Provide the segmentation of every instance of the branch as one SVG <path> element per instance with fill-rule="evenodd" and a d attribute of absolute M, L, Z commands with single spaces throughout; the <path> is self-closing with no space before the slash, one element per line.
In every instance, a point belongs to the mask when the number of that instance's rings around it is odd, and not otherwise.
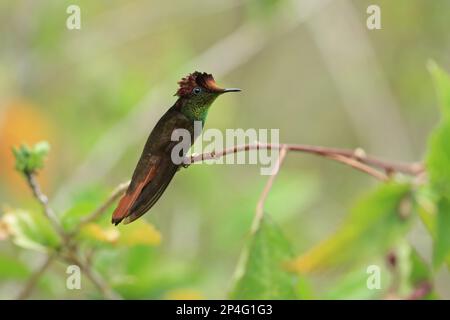
<path fill-rule="evenodd" d="M 18 295 L 16 299 L 19 300 L 24 300 L 28 298 L 31 294 L 37 283 L 39 279 L 47 270 L 55 259 L 57 254 L 53 253 L 49 253 L 51 254 L 48 254 L 44 262 L 41 267 L 34 272 L 28 280 Z"/>
<path fill-rule="evenodd" d="M 89 279 L 94 285 L 100 291 L 104 298 L 111 300 L 119 300 L 122 298 L 110 288 L 106 281 L 96 272 L 91 268 L 89 266 L 87 262 L 81 260 L 77 254 L 73 253 L 68 259 L 68 260 L 79 266 L 84 272 Z"/>
<path fill-rule="evenodd" d="M 388 181 L 389 179 L 387 175 L 365 164 L 358 161 L 358 160 L 340 155 L 336 155 L 330 154 L 324 156 L 328 158 L 342 163 L 350 166 L 358 170 L 368 174 L 374 177 L 379 180 L 384 181 Z"/>
<path fill-rule="evenodd" d="M 117 200 L 121 197 L 128 187 L 130 183 L 130 181 L 121 184 L 116 187 L 116 188 L 106 200 L 103 204 L 102 204 L 94 211 L 90 214 L 83 218 L 78 225 L 75 231 L 76 232 L 80 230 L 80 228 L 87 224 L 96 220 L 97 219 Z"/>
<path fill-rule="evenodd" d="M 25 172 L 25 176 L 28 184 L 32 191 L 35 197 L 41 205 L 43 209 L 45 215 L 48 219 L 54 228 L 63 239 L 63 240 L 67 240 L 67 235 L 64 230 L 61 226 L 54 212 L 49 205 L 48 198 L 41 190 L 40 186 L 36 179 L 35 173 L 31 172 Z"/>
<path fill-rule="evenodd" d="M 379 168 L 389 174 L 397 172 L 419 177 L 425 173 L 425 167 L 420 163 L 403 163 L 384 160 L 371 156 L 366 155 L 361 149 L 352 150 L 348 149 L 329 148 L 320 146 L 305 145 L 299 144 L 273 144 L 255 143 L 228 148 L 221 151 L 189 156 L 185 158 L 185 163 L 189 164 L 201 162 L 205 160 L 218 159 L 229 154 L 253 150 L 265 149 L 270 150 L 274 149 L 306 153 L 324 157 L 347 165 L 372 176 L 382 181 L 388 181 L 388 175 L 373 168 Z M 109 197 L 94 211 L 88 215 L 81 222 L 79 227 L 95 220 L 101 216 L 114 202 L 124 194 L 130 182 L 119 184 Z"/>
<path fill-rule="evenodd" d="M 355 160 L 353 162 L 347 161 L 345 163 L 352 166 L 357 162 L 381 169 L 389 173 L 394 172 L 398 172 L 414 176 L 416 176 L 424 172 L 425 170 L 424 166 L 420 163 L 403 163 L 384 160 L 371 156 L 366 155 L 361 149 L 352 150 L 348 149 L 331 148 L 319 146 L 296 144 L 274 144 L 257 143 L 253 144 L 250 144 L 232 147 L 221 151 L 197 155 L 194 155 L 187 159 L 187 163 L 193 163 L 200 162 L 204 160 L 217 159 L 228 154 L 246 151 L 264 149 L 272 150 L 275 149 L 281 150 L 284 146 L 289 151 L 308 153 L 329 158 L 340 162 L 344 162 L 342 157 Z M 364 171 L 358 164 L 360 170 Z M 341 156 L 339 159 L 335 156 Z"/>
<path fill-rule="evenodd" d="M 269 178 L 261 194 L 256 207 L 256 211 L 253 223 L 251 228 L 252 232 L 256 232 L 262 219 L 264 215 L 264 205 L 268 195 L 270 191 L 274 181 L 285 158 L 288 150 L 287 147 L 283 146 L 280 152 L 279 157 L 275 166 L 275 171 Z"/>

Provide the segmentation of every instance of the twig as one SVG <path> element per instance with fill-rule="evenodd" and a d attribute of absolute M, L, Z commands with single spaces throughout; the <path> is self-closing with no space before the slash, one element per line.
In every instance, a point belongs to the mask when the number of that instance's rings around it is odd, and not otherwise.
<path fill-rule="evenodd" d="M 252 232 L 256 232 L 263 217 L 264 213 L 264 205 L 268 195 L 270 191 L 274 181 L 285 158 L 288 150 L 284 145 L 281 150 L 275 166 L 275 171 L 269 178 L 261 194 L 256 207 L 256 211 L 251 230 Z"/>
<path fill-rule="evenodd" d="M 360 162 L 356 159 L 343 156 L 342 155 L 330 154 L 331 155 L 326 155 L 327 158 L 332 159 L 350 166 L 358 170 L 368 174 L 374 177 L 379 180 L 383 181 L 387 181 L 389 180 L 388 176 L 377 170 L 365 164 Z"/>
<path fill-rule="evenodd" d="M 47 270 L 55 259 L 57 254 L 53 253 L 49 253 L 46 258 L 43 264 L 33 273 L 17 296 L 17 300 L 23 300 L 28 298 L 31 294 L 37 283 L 39 279 Z"/>
<path fill-rule="evenodd" d="M 119 300 L 122 298 L 118 294 L 114 292 L 98 273 L 88 266 L 88 262 L 82 261 L 76 253 L 72 253 L 68 259 L 81 268 L 89 279 L 100 292 L 102 293 L 103 297 L 109 300 Z"/>
<path fill-rule="evenodd" d="M 189 163 L 193 163 L 200 162 L 204 160 L 215 159 L 222 157 L 228 154 L 246 151 L 264 149 L 276 149 L 280 150 L 284 147 L 286 147 L 288 151 L 293 151 L 307 153 L 326 157 L 330 158 L 330 156 L 342 156 L 357 161 L 357 162 L 380 168 L 388 172 L 398 172 L 415 176 L 425 171 L 424 166 L 419 163 L 403 163 L 384 160 L 363 154 L 358 154 L 356 150 L 333 148 L 299 144 L 273 144 L 255 143 L 228 148 L 221 151 L 192 156 L 186 161 Z M 342 162 L 341 160 L 334 159 L 334 160 Z"/>
<path fill-rule="evenodd" d="M 75 232 L 77 231 L 83 226 L 98 219 L 110 206 L 114 204 L 114 202 L 120 198 L 126 190 L 130 184 L 130 180 L 117 186 L 116 188 L 106 200 L 103 204 L 102 204 L 94 211 L 93 212 L 82 219 L 81 220 L 76 229 Z"/>
<path fill-rule="evenodd" d="M 419 163 L 402 163 L 383 160 L 372 156 L 368 156 L 358 150 L 342 149 L 308 145 L 296 144 L 273 144 L 255 143 L 228 148 L 220 151 L 190 156 L 185 158 L 185 163 L 189 164 L 201 162 L 205 160 L 217 159 L 225 156 L 229 154 L 253 150 L 265 149 L 272 150 L 276 149 L 290 151 L 307 153 L 324 157 L 347 165 L 372 176 L 382 181 L 388 181 L 388 176 L 373 168 L 374 167 L 382 169 L 388 173 L 398 172 L 414 176 L 420 176 L 424 174 L 425 170 L 423 165 Z M 101 216 L 127 189 L 129 182 L 119 184 L 104 203 L 100 205 L 97 209 L 85 217 L 81 222 L 79 227 L 95 220 Z"/>
<path fill-rule="evenodd" d="M 346 149 L 340 149 L 297 144 L 269 144 L 257 143 L 228 148 L 218 152 L 206 153 L 185 158 L 186 163 L 195 163 L 210 159 L 216 159 L 234 153 L 252 150 L 266 149 L 270 150 L 277 149 L 281 151 L 276 164 L 276 172 L 270 176 L 257 204 L 255 216 L 252 227 L 253 232 L 257 230 L 264 213 L 264 205 L 280 167 L 289 151 L 293 151 L 314 154 L 343 163 L 368 174 L 382 181 L 388 180 L 388 176 L 373 168 L 374 167 L 384 170 L 388 173 L 399 172 L 415 176 L 422 176 L 426 171 L 422 164 L 414 163 L 410 164 L 393 162 L 366 155 L 362 152 Z M 62 237 L 65 244 L 69 244 L 69 240 L 79 231 L 82 226 L 99 218 L 127 189 L 129 182 L 120 184 L 105 201 L 94 211 L 81 220 L 74 232 L 67 234 L 59 223 L 53 211 L 49 205 L 47 196 L 43 194 L 37 181 L 34 173 L 25 173 L 26 179 L 34 195 L 43 208 L 44 213 L 54 228 Z M 75 245 L 69 259 L 81 267 L 87 276 L 103 295 L 106 299 L 121 299 L 94 270 L 78 256 Z M 51 255 L 46 261 L 42 267 L 34 273 L 18 297 L 23 299 L 27 297 L 35 286 L 39 278 L 46 270 L 56 256 Z"/>
<path fill-rule="evenodd" d="M 35 197 L 41 205 L 43 209 L 45 215 L 48 219 L 54 228 L 63 239 L 63 240 L 67 240 L 67 235 L 64 230 L 61 226 L 56 217 L 52 209 L 49 205 L 48 198 L 41 190 L 39 183 L 37 182 L 35 174 L 31 172 L 25 172 L 25 176 L 28 183 Z"/>

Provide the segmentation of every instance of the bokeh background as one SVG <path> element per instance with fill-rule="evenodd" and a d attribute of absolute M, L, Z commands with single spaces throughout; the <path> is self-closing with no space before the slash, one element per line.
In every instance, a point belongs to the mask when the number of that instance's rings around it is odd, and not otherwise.
<path fill-rule="evenodd" d="M 53 146 L 48 161 L 39 178 L 56 211 L 64 212 L 80 199 L 100 197 L 130 177 L 148 134 L 164 111 L 174 103 L 177 79 L 195 70 L 213 73 L 219 85 L 243 88 L 243 93 L 219 98 L 209 114 L 206 128 L 280 128 L 280 141 L 350 148 L 362 147 L 368 153 L 395 160 L 416 161 L 423 157 L 429 132 L 438 120 L 437 100 L 426 65 L 431 58 L 445 69 L 450 71 L 450 0 L 353 1 L 345 0 L 258 0 L 208 1 L 204 0 L 58 1 L 0 1 L 0 205 L 4 208 L 37 208 L 23 179 L 15 170 L 10 146 L 46 140 Z M 99 270 L 106 266 L 117 267 L 108 277 L 126 298 L 225 298 L 242 248 L 248 235 L 256 203 L 267 177 L 260 175 L 257 165 L 196 165 L 179 172 L 157 205 L 144 217 L 160 231 L 163 241 L 157 246 L 143 246 L 98 251 Z M 269 196 L 266 209 L 292 242 L 296 253 L 302 253 L 338 228 L 356 197 L 377 183 L 373 179 L 347 167 L 310 155 L 290 154 Z M 24 272 L 9 273 L 6 267 L 0 268 L 0 298 L 12 298 L 43 258 L 42 254 L 18 249 L 6 240 L 0 242 L 0 256 Z M 78 298 L 95 297 L 95 290 L 86 282 L 86 290 L 65 290 L 65 265 L 57 264 L 42 278 L 33 298 Z M 317 292 L 324 292 L 343 276 L 338 269 L 328 273 L 315 275 L 309 280 Z M 420 226 L 407 236 L 426 259 L 430 255 L 430 239 Z M 366 9 L 371 3 L 381 6 L 382 30 L 368 30 Z M 81 30 L 68 30 L 66 9 L 72 3 L 81 7 Z M 450 297 L 450 278 L 445 270 L 439 273 L 436 283 L 441 297 Z"/>

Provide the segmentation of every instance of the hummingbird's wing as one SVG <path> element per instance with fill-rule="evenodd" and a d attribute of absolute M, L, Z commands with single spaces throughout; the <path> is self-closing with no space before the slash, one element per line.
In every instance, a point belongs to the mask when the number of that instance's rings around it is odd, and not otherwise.
<path fill-rule="evenodd" d="M 158 167 L 152 179 L 144 187 L 131 208 L 128 214 L 123 221 L 126 224 L 131 222 L 137 219 L 148 211 L 157 201 L 161 196 L 171 181 L 176 172 L 178 171 L 179 165 L 176 165 L 171 161 L 170 156 L 164 155 L 160 160 Z"/>
<path fill-rule="evenodd" d="M 184 115 L 179 112 L 170 109 L 160 120 L 153 130 L 149 138 L 137 165 L 128 189 L 122 198 L 113 214 L 112 221 L 116 225 L 122 221 L 125 223 L 129 223 L 137 219 L 149 210 L 157 201 L 161 196 L 177 171 L 180 165 L 174 164 L 171 158 L 172 147 L 178 143 L 171 140 L 172 131 L 178 128 L 188 129 L 192 137 L 193 131 L 193 123 L 187 119 Z"/>
<path fill-rule="evenodd" d="M 153 179 L 157 172 L 160 161 L 160 157 L 151 155 L 145 156 L 143 155 L 139 161 L 132 179 L 128 188 L 124 196 L 120 200 L 118 205 L 113 214 L 112 218 L 112 222 L 117 225 L 125 218 L 130 215 L 130 209 L 134 204 L 140 195 L 145 186 Z M 144 173 L 139 175 L 138 172 Z M 145 171 L 141 170 L 145 168 Z"/>

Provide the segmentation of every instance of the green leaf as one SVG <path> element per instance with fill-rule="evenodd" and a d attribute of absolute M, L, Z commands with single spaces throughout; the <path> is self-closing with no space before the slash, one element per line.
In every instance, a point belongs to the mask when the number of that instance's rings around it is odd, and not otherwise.
<path fill-rule="evenodd" d="M 34 145 L 31 149 L 28 145 L 22 144 L 19 148 L 13 147 L 12 151 L 15 157 L 16 161 L 15 167 L 19 172 L 26 173 L 32 173 L 44 167 L 44 163 L 50 149 L 50 145 L 46 141 L 42 141 Z"/>
<path fill-rule="evenodd" d="M 427 168 L 430 179 L 430 184 L 433 190 L 439 195 L 450 197 L 450 145 L 448 142 L 450 138 L 450 77 L 434 63 L 432 63 L 429 68 L 432 75 L 440 103 L 442 116 L 440 125 L 432 132 L 428 145 L 428 151 L 426 159 Z"/>
<path fill-rule="evenodd" d="M 450 257 L 450 226 L 450 144 L 447 142 L 450 141 L 450 76 L 433 62 L 428 65 L 431 74 L 432 74 L 440 104 L 442 113 L 441 122 L 437 128 L 433 131 L 429 140 L 426 161 L 429 178 L 430 188 L 435 197 L 436 215 L 433 230 L 429 230 L 434 238 L 433 259 L 433 267 L 438 268 L 443 262 Z M 430 222 L 434 219 L 423 215 L 422 218 L 427 217 Z M 428 222 L 428 229 L 432 225 Z"/>
<path fill-rule="evenodd" d="M 29 274 L 29 269 L 26 265 L 14 258 L 0 253 L 0 279 L 26 279 Z"/>
<path fill-rule="evenodd" d="M 404 269 L 408 271 L 406 279 L 408 283 L 408 294 L 405 296 L 411 299 L 420 299 L 424 300 L 429 299 L 439 299 L 437 294 L 432 287 L 433 283 L 433 274 L 429 266 L 414 248 L 410 248 L 407 258 L 406 263 L 409 265 Z M 424 290 L 430 291 L 425 293 Z"/>
<path fill-rule="evenodd" d="M 297 291 L 297 295 L 303 300 L 310 300 L 317 299 L 317 296 L 313 287 L 311 280 L 304 276 L 298 276 Z"/>
<path fill-rule="evenodd" d="M 430 178 L 430 184 L 434 191 L 439 195 L 450 197 L 450 144 L 447 142 L 450 141 L 450 120 L 442 123 L 439 127 L 434 130 L 428 143 L 428 153 L 426 161 L 428 173 Z"/>
<path fill-rule="evenodd" d="M 432 75 L 434 83 L 439 100 L 443 117 L 450 120 L 450 79 L 448 73 L 441 69 L 434 61 L 430 61 L 428 64 L 429 71 Z"/>
<path fill-rule="evenodd" d="M 449 241 L 449 236 L 447 231 L 449 227 L 449 216 L 448 199 L 444 197 L 440 198 L 430 190 L 429 186 L 425 185 L 416 192 L 415 194 L 417 205 L 417 209 L 419 216 L 433 240 L 434 245 L 433 248 L 433 267 L 438 268 L 444 260 L 448 266 L 450 266 Z"/>
<path fill-rule="evenodd" d="M 47 252 L 48 250 L 56 248 L 60 243 L 58 236 L 47 219 L 42 214 L 34 213 L 22 210 L 14 210 L 6 213 L 2 218 L 2 220 L 6 225 L 11 236 L 14 244 L 23 248 L 30 249 L 42 252 Z"/>
<path fill-rule="evenodd" d="M 385 253 L 400 238 L 406 233 L 410 226 L 409 217 L 411 210 L 410 186 L 406 184 L 388 183 L 379 187 L 374 191 L 370 193 L 357 202 L 350 215 L 338 231 L 327 239 L 294 260 L 288 264 L 289 270 L 300 273 L 308 273 L 341 266 L 347 263 L 352 264 Z"/>
<path fill-rule="evenodd" d="M 436 268 L 440 266 L 447 258 L 450 258 L 450 202 L 447 197 L 442 197 L 439 201 L 437 205 L 436 236 L 433 251 L 433 266 Z"/>
<path fill-rule="evenodd" d="M 288 241 L 286 240 L 281 231 L 267 215 L 265 215 L 258 228 L 252 235 L 247 247 L 244 249 L 236 274 L 236 278 L 233 290 L 230 295 L 232 299 L 296 299 L 295 277 L 285 271 L 283 266 L 293 255 Z"/>
<path fill-rule="evenodd" d="M 412 249 L 410 253 L 411 270 L 409 275 L 409 279 L 412 285 L 415 286 L 425 281 L 432 281 L 432 273 L 429 267 L 423 259 L 416 250 Z"/>
<path fill-rule="evenodd" d="M 331 300 L 354 299 L 379 299 L 391 282 L 391 278 L 389 272 L 385 267 L 383 262 L 375 264 L 380 267 L 381 290 L 368 289 L 367 282 L 370 275 L 367 271 L 367 267 L 359 267 L 356 269 L 346 273 L 334 283 L 327 286 L 327 290 L 323 293 L 324 299 Z"/>

